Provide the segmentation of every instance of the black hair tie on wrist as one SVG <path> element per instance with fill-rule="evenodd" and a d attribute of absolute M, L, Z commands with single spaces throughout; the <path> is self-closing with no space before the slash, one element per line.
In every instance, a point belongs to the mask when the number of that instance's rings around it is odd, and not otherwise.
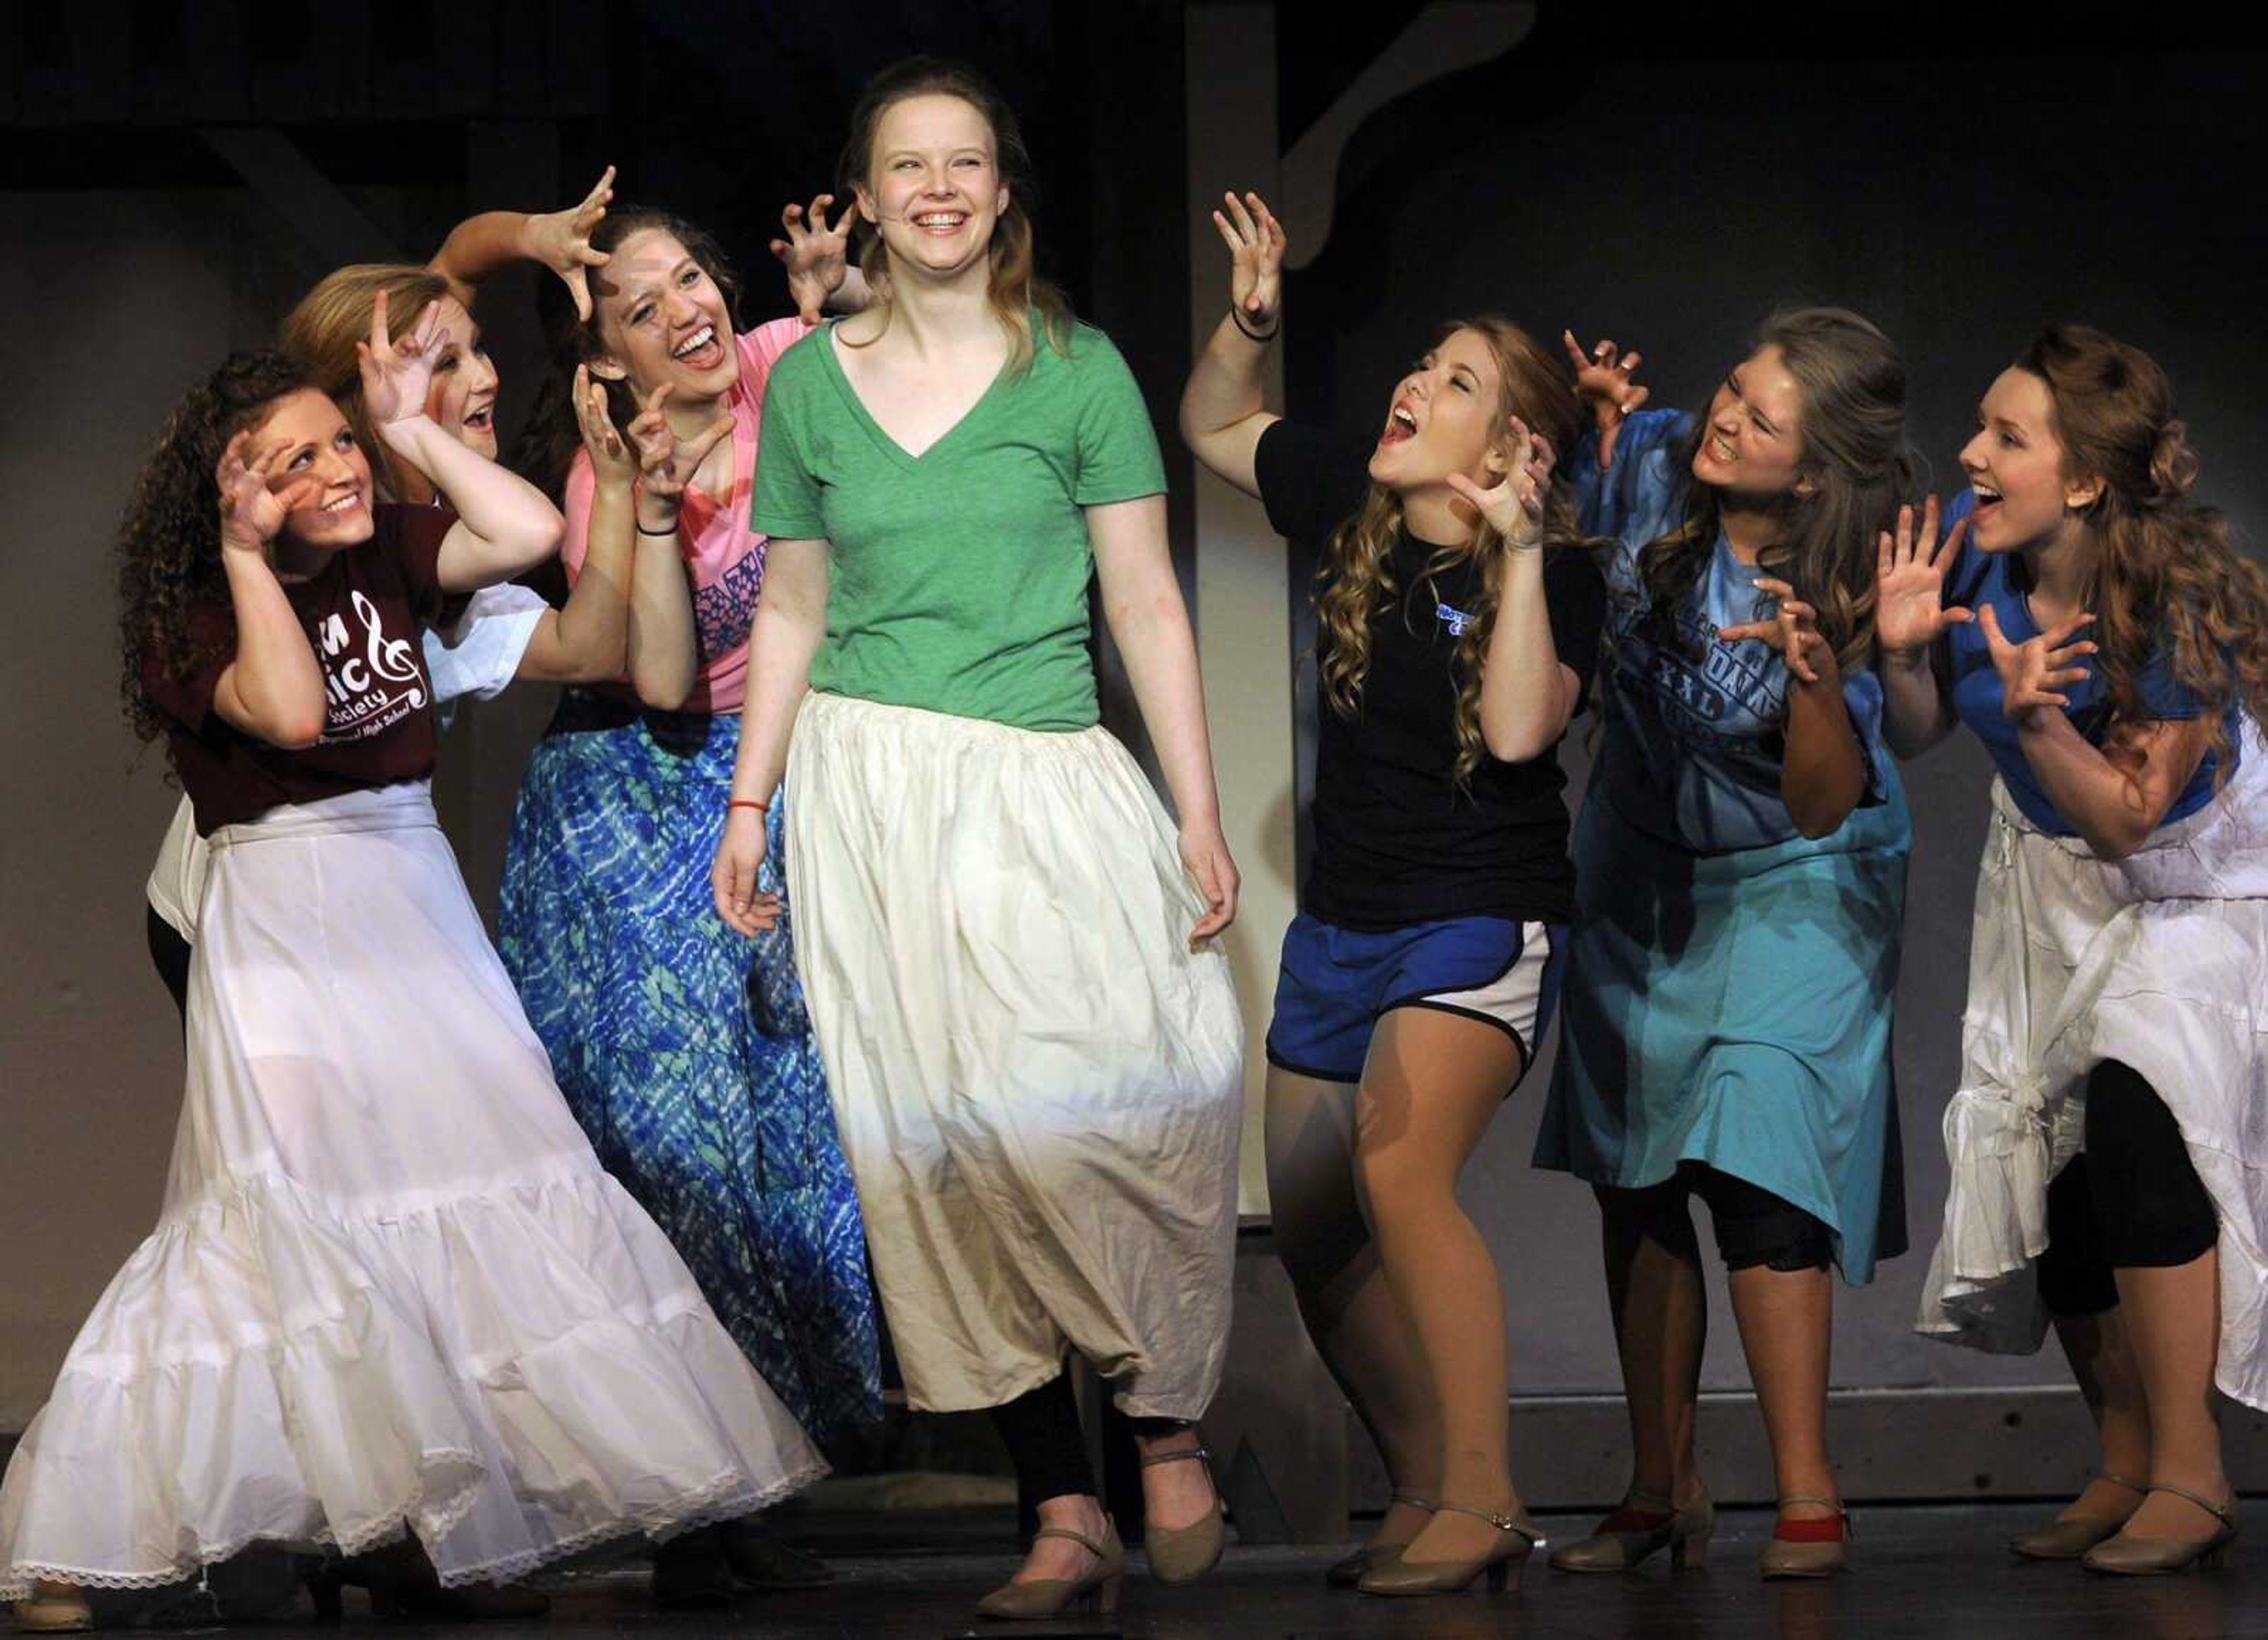
<path fill-rule="evenodd" d="M 1239 307 L 1233 304 L 1229 311 L 1232 321 L 1244 336 L 1256 343 L 1264 345 L 1274 338 L 1281 326 L 1264 332 L 1256 331 L 1247 324 Z"/>
<path fill-rule="evenodd" d="M 668 528 L 661 530 L 652 530 L 641 526 L 636 527 L 636 533 L 651 537 L 675 537 L 681 533 L 679 525 L 674 523 Z"/>

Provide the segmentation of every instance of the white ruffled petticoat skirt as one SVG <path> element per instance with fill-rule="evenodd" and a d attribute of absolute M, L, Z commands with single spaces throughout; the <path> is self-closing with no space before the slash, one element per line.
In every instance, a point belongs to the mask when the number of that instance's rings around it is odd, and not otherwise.
<path fill-rule="evenodd" d="M 824 1462 L 718 1324 L 662 1232 L 596 1163 L 482 928 L 421 782 L 285 807 L 217 833 L 189 985 L 188 1085 L 161 1219 L 97 1302 L 0 1487 L 0 1598 L 21 1598 L 34 1577 L 117 1589 L 173 1583 L 259 1541 L 359 1551 L 414 1531 L 446 1585 L 505 1580 L 608 1537 L 637 1531 L 655 1538 L 761 1508 L 821 1474 Z"/>
<path fill-rule="evenodd" d="M 2138 1072 L 2169 1108 L 2218 1214 L 2221 1325 L 2216 1380 L 2223 1393 L 2258 1408 L 2268 1403 L 2268 746 L 2248 720 L 2238 769 L 2206 807 L 2160 830 L 2124 862 L 2098 860 L 2080 839 L 2046 835 L 2029 824 L 1998 780 L 1977 894 L 1961 1084 L 1943 1119 L 1952 1173 L 1941 1238 L 1927 1276 L 1917 1330 L 1992 1351 L 2027 1354 L 2039 1346 L 2049 1324 L 2032 1263 L 2047 1247 L 2046 1190 L 2058 1171 L 2083 1147 L 2086 1077 L 2098 1062 L 2115 1059 Z"/>

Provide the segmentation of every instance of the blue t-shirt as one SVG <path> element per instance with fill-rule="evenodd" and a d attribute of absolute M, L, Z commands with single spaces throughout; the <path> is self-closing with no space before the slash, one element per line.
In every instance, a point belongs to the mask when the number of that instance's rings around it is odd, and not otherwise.
<path fill-rule="evenodd" d="M 2077 835 L 2038 783 L 2019 742 L 2018 725 L 2005 714 L 2003 687 L 1980 623 L 1973 621 L 1948 629 L 1948 661 L 1952 699 L 1957 716 L 1980 738 L 2022 814 L 2045 834 L 2066 836 Z M 2021 644 L 2041 634 L 2025 594 L 2010 577 L 2017 555 L 1984 553 L 1965 541 L 1947 576 L 1943 603 L 1979 612 L 1988 604 L 1994 609 L 2004 637 Z M 2193 719 L 2205 710 L 2205 701 L 2174 675 L 2169 651 L 2159 650 L 2135 680 L 2145 714 L 2151 721 Z M 2070 699 L 2065 713 L 2088 744 L 2101 746 L 2108 732 L 2111 710 L 2106 687 L 2088 658 L 2081 660 L 2089 675 L 2059 691 Z M 2219 758 L 2210 751 L 2159 824 L 2182 820 L 2210 801 L 2216 789 Z M 1974 492 L 1963 491 L 1943 518 L 1946 531 L 1974 511 Z M 2232 699 L 2227 720 L 2232 770 L 2237 757 L 2239 706 Z"/>
<path fill-rule="evenodd" d="M 1777 602 L 1753 585 L 1766 570 L 1740 561 L 1721 533 L 1677 622 L 1690 654 L 1659 649 L 1643 631 L 1648 600 L 1638 568 L 1642 548 L 1680 525 L 1690 477 L 1683 449 L 1694 419 L 1683 411 L 1642 411 L 1628 418 L 1618 438 L 1611 469 L 1599 469 L 1594 436 L 1577 452 L 1573 478 L 1580 522 L 1586 533 L 1616 540 L 1608 573 L 1611 658 L 1602 681 L 1602 745 L 1593 779 L 1624 820 L 1647 835 L 1693 853 L 1717 853 L 1781 844 L 1800 835 L 1780 797 L 1789 675 L 1778 646 L 1757 641 L 1724 642 L 1717 629 L 1769 617 Z M 1882 694 L 1876 674 L 1861 669 L 1845 674 L 1844 693 L 1867 767 L 1864 804 L 1883 802 L 1887 764 L 1881 741 Z"/>

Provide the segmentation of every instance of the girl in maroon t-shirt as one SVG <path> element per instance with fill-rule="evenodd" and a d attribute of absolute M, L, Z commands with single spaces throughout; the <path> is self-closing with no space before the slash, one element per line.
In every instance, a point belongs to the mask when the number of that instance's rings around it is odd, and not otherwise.
<path fill-rule="evenodd" d="M 505 1582 L 607 1536 L 641 1530 L 659 1537 L 763 1507 L 824 1465 L 718 1322 L 659 1230 L 603 1172 L 566 1107 L 468 896 L 431 806 L 431 688 L 418 641 L 446 594 L 511 577 L 556 549 L 562 520 L 540 493 L 455 439 L 423 412 L 445 334 L 432 315 L 397 343 L 379 305 L 364 355 L 364 401 L 379 438 L 449 495 L 457 511 L 373 506 L 371 466 L 338 408 L 280 354 L 237 355 L 179 408 L 139 482 L 122 533 L 129 712 L 145 739 L 164 733 L 212 849 L 188 990 L 188 1086 L 160 1220 L 99 1298 L 0 1486 L 0 1592 L 28 1629 L 85 1628 L 92 1617 L 80 1589 L 166 1585 L 259 1541 L 365 1555 L 360 1576 L 380 1609 L 443 1607 L 438 1585 Z"/>

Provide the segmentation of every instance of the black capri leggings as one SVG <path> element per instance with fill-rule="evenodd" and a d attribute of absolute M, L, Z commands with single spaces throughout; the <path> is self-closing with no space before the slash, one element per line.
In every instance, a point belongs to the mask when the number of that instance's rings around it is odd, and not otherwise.
<path fill-rule="evenodd" d="M 1700 1262 L 1698 1241 L 1690 1212 L 1689 1196 L 1699 1195 L 1710 1211 L 1719 1254 L 1728 1271 L 1763 1266 L 1780 1272 L 1829 1268 L 1833 1259 L 1833 1235 L 1820 1219 L 1757 1185 L 1700 1163 L 1688 1161 L 1668 1180 L 1638 1189 L 1594 1187 L 1602 1210 L 1609 1218 L 1633 1229 L 1689 1263 Z"/>
<path fill-rule="evenodd" d="M 991 1416 L 1013 1463 L 1024 1498 L 1033 1505 L 1055 1497 L 1094 1493 L 1096 1489 L 1069 1372 L 1064 1372 L 1031 1391 L 991 1409 Z M 1138 1434 L 1155 1437 L 1185 1426 L 1177 1420 L 1138 1416 L 1129 1421 Z"/>
<path fill-rule="evenodd" d="M 2176 1123 L 2163 1101 L 2138 1073 L 2122 1063 L 2105 1060 L 2095 1067 L 2088 1079 L 2084 1151 L 2072 1159 L 2051 1184 L 2047 1195 L 2048 1247 L 2037 1262 L 2039 1291 L 2051 1313 L 2075 1315 L 2101 1314 L 2120 1302 L 2113 1272 L 2119 1268 L 2167 1268 L 2189 1263 L 2215 1246 L 2218 1236 L 2218 1214 L 2195 1169 Z"/>

